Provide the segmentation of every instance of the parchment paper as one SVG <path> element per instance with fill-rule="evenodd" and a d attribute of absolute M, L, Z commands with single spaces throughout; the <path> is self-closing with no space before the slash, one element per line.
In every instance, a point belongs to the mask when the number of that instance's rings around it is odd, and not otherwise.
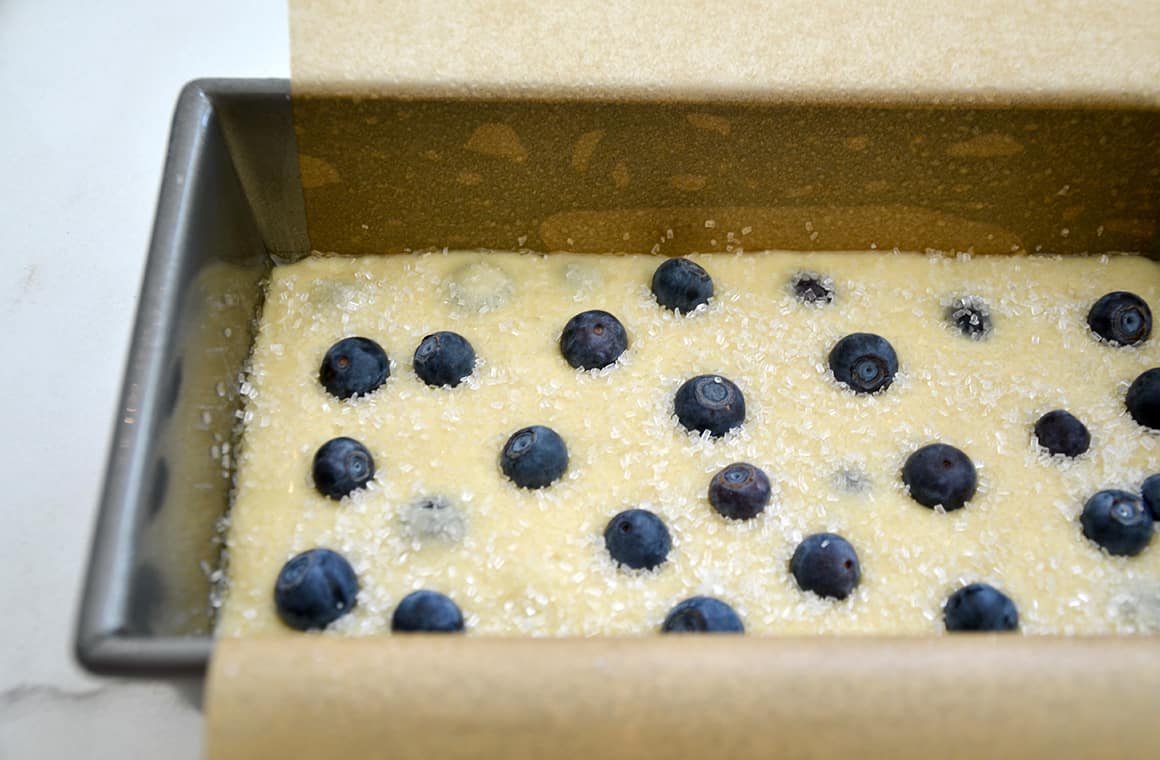
<path fill-rule="evenodd" d="M 574 135 L 554 172 L 579 184 L 583 198 L 561 208 L 496 209 L 484 203 L 490 187 L 511 187 L 522 167 L 539 167 L 538 142 L 511 129 L 528 115 L 499 105 L 459 136 L 452 118 L 433 142 L 400 100 L 426 98 L 417 113 L 437 116 L 451 99 L 562 101 L 579 96 L 601 102 L 842 103 L 1129 107 L 1141 112 L 1126 124 L 1131 138 L 1108 154 L 1130 171 L 1149 172 L 1156 164 L 1156 108 L 1160 103 L 1160 4 L 1154 0 L 821 2 L 814 0 L 739 2 L 381 2 L 366 0 L 290 0 L 294 89 L 299 139 L 305 146 L 301 167 L 313 237 L 353 254 L 405 248 L 399 229 L 422 229 L 428 215 L 462 207 L 463 235 L 475 234 L 478 219 L 501 214 L 475 243 L 516 247 L 516 237 L 562 248 L 590 229 L 592 249 L 623 238 L 614 194 L 630 187 L 653 198 L 657 187 L 687 203 L 667 202 L 658 214 L 736 205 L 710 170 L 641 174 L 610 152 L 625 116 L 615 110 Z M 1160 747 L 1160 647 L 1154 639 L 1061 639 L 977 636 L 923 639 L 644 638 L 636 640 L 497 640 L 417 636 L 353 640 L 306 635 L 273 639 L 220 640 L 215 649 L 207 691 L 207 753 L 210 758 L 518 758 L 887 757 L 1143 757 Z M 1067 204 L 1027 228 L 996 226 L 966 203 L 947 203 L 949 246 L 976 241 L 999 252 L 1023 249 L 1065 219 L 1086 242 L 1106 233 L 1143 245 L 1155 233 L 1155 198 L 1119 180 L 1083 205 Z M 1034 127 L 1013 135 L 963 126 L 961 138 L 947 131 L 932 159 L 976 161 L 969 169 L 986 182 L 1037 140 Z M 416 152 L 399 154 L 405 173 L 343 165 L 346 144 L 372 155 L 384 142 L 347 136 L 357 124 L 333 124 L 336 100 L 350 95 L 364 103 L 348 113 L 391 142 L 388 152 L 414 141 Z M 768 190 L 769 245 L 785 244 L 780 228 L 797 228 L 797 202 L 864 210 L 860 194 L 886 190 L 860 181 L 840 199 L 797 199 L 790 191 L 813 192 L 809 183 Z M 397 204 L 416 187 L 414 164 L 443 161 L 437 142 L 445 136 L 480 166 L 448 165 L 451 194 Z M 701 107 L 675 109 L 670 120 L 706 140 L 745 134 L 743 114 L 733 121 Z M 881 130 L 820 135 L 857 159 L 894 125 Z M 842 229 L 854 246 L 872 241 L 874 214 Z M 1043 146 L 1078 144 L 1105 131 L 1082 125 Z M 900 187 L 926 172 L 916 154 L 894 177 Z M 1062 178 L 1036 175 L 1054 194 Z M 911 219 L 905 202 L 885 215 Z M 399 218 L 375 205 L 386 194 Z M 595 214 L 582 199 L 603 196 Z M 371 95 L 397 102 L 379 107 Z"/>
<path fill-rule="evenodd" d="M 213 760 L 280 757 L 415 760 L 466 758 L 616 760 L 623 758 L 980 758 L 1147 757 L 1160 745 L 1160 724 L 1154 718 L 1160 692 L 1160 649 L 1152 640 L 1076 640 L 966 635 L 931 639 L 771 639 L 687 636 L 624 640 L 515 640 L 429 637 L 346 640 L 320 636 L 221 641 L 216 650 L 208 690 L 208 753 Z"/>

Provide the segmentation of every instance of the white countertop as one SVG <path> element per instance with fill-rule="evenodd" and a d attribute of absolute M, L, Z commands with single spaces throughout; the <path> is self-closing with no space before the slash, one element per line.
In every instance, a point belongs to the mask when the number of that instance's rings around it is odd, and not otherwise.
<path fill-rule="evenodd" d="M 0 482 L 4 483 L 0 608 L 5 622 L 0 635 L 0 758 L 199 757 L 202 716 L 187 695 L 173 684 L 90 678 L 73 661 L 72 642 L 79 595 L 156 201 L 171 115 L 179 89 L 189 79 L 211 76 L 250 77 L 290 76 L 286 0 L 202 0 L 198 2 L 111 0 L 101 3 L 55 3 L 36 0 L 5 0 L 0 3 L 0 227 L 4 264 L 0 271 L 3 451 Z"/>

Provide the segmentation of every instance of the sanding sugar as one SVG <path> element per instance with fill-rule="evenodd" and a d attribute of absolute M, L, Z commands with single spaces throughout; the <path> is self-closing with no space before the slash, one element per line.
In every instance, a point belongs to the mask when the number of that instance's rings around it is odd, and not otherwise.
<path fill-rule="evenodd" d="M 275 616 L 271 588 L 282 563 L 295 552 L 322 545 L 346 554 L 361 577 L 357 608 L 331 627 L 338 634 L 386 633 L 394 605 L 412 589 L 446 592 L 462 607 L 470 633 L 545 636 L 651 633 L 674 603 L 694 594 L 716 595 L 736 608 L 750 633 L 938 633 L 945 596 L 969 581 L 987 581 L 1005 590 L 1017 603 L 1024 632 L 1150 632 L 1160 627 L 1160 545 L 1134 558 L 1111 558 L 1082 538 L 1076 519 L 1086 497 L 1103 487 L 1134 488 L 1160 465 L 1155 438 L 1124 414 L 1123 393 L 1136 374 L 1160 363 L 1157 337 L 1138 348 L 1114 348 L 1095 342 L 1083 321 L 1089 305 L 1104 292 L 1124 288 L 1160 305 L 1160 269 L 1143 258 L 972 257 L 877 252 L 845 254 L 756 253 L 694 256 L 714 277 L 716 297 L 688 316 L 658 308 L 647 287 L 659 257 L 442 252 L 368 258 L 316 257 L 274 270 L 252 363 L 242 388 L 249 420 L 241 452 L 217 449 L 237 462 L 237 490 L 229 537 L 231 583 L 219 624 L 224 635 L 287 632 Z M 908 453 L 937 440 L 966 451 L 979 469 L 980 492 L 964 510 L 951 513 L 925 509 L 909 499 L 897 475 Z M 798 541 L 821 530 L 843 534 L 861 556 L 863 582 L 847 600 L 833 603 L 799 591 L 786 567 Z M 685 380 L 702 373 L 733 379 L 745 395 L 748 411 L 744 426 L 717 440 L 684 432 L 673 415 L 673 394 Z M 510 433 L 531 423 L 551 426 L 567 441 L 571 462 L 563 479 L 541 491 L 518 490 L 499 472 L 498 454 Z M 368 397 L 340 402 L 317 383 L 319 361 L 330 344 L 351 334 L 375 338 L 391 357 L 391 379 Z M 844 335 L 858 330 L 882 334 L 898 351 L 900 370 L 893 386 L 878 396 L 858 396 L 836 383 L 825 362 L 830 347 Z M 667 522 L 674 546 L 667 562 L 653 572 L 617 569 L 602 546 L 604 525 L 630 506 L 651 509 Z M 609 310 L 625 324 L 630 348 L 614 365 L 595 372 L 574 371 L 558 354 L 559 330 L 573 314 L 588 309 Z M 357 438 L 371 450 L 379 469 L 371 487 L 336 504 L 313 491 L 309 463 L 318 445 L 339 434 Z M 768 473 L 775 491 L 769 508 L 752 522 L 729 522 L 712 511 L 705 496 L 712 473 L 736 460 L 753 463 Z M 479 359 L 473 376 L 455 389 L 426 387 L 413 373 L 410 358 L 423 335 L 445 328 L 469 338 Z M 1068 408 L 1092 431 L 1092 450 L 1075 461 L 1049 457 L 1036 446 L 1030 429 L 1038 416 L 1054 408 Z M 947 327 L 948 304 L 985 303 L 993 329 L 975 341 Z M 817 273 L 839 296 L 824 309 L 799 302 L 788 283 L 802 272 Z"/>

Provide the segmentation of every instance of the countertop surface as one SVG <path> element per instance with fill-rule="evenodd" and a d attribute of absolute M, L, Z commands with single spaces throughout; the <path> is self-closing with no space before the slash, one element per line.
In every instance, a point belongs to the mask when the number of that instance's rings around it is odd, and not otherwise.
<path fill-rule="evenodd" d="M 97 4 L 0 1 L 0 237 L 4 245 L 0 292 L 4 445 L 0 468 L 7 493 L 0 542 L 4 559 L 0 597 L 5 623 L 0 634 L 0 758 L 192 758 L 200 756 L 201 718 L 194 693 L 180 684 L 93 678 L 82 673 L 71 656 L 79 595 L 162 170 L 170 119 L 180 86 L 197 77 L 288 77 L 290 64 L 286 0 L 159 2 L 116 0 Z"/>

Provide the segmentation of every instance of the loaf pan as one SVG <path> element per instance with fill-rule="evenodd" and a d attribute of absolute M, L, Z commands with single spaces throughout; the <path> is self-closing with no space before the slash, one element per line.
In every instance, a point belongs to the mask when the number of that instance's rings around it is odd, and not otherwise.
<path fill-rule="evenodd" d="M 203 674 L 213 646 L 212 627 L 222 525 L 230 504 L 231 450 L 239 423 L 239 385 L 261 299 L 261 283 L 271 267 L 317 250 L 357 254 L 381 254 L 435 247 L 682 253 L 690 251 L 928 249 L 994 254 L 1045 251 L 1062 253 L 1136 251 L 1157 257 L 1160 198 L 1160 111 L 1131 108 L 1064 107 L 946 108 L 883 103 L 695 102 L 440 99 L 292 99 L 286 80 L 200 80 L 187 85 L 178 101 L 76 633 L 76 654 L 85 668 L 105 674 Z M 792 642 L 769 640 L 769 647 L 795 646 Z M 745 240 L 721 232 L 742 229 Z"/>
<path fill-rule="evenodd" d="M 218 563 L 217 524 L 228 508 L 230 483 L 221 466 L 220 446 L 230 441 L 236 427 L 237 379 L 249 350 L 262 280 L 276 257 L 292 258 L 308 251 L 287 80 L 199 80 L 186 85 L 180 96 L 172 126 L 159 201 L 114 429 L 76 635 L 76 653 L 83 666 L 98 673 L 178 675 L 203 672 L 211 649 L 211 576 Z"/>

